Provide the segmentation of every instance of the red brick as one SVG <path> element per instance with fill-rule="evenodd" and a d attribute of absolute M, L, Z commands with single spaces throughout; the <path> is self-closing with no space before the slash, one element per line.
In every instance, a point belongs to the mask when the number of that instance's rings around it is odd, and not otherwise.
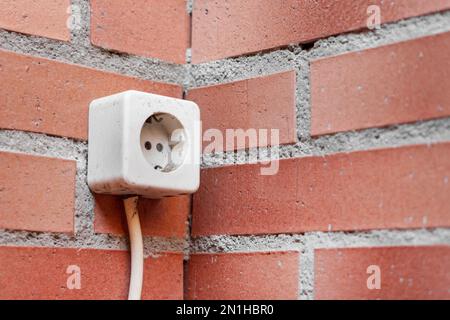
<path fill-rule="evenodd" d="M 289 299 L 297 299 L 299 290 L 298 285 L 299 281 L 299 252 L 269 252 L 247 253 L 201 254 L 191 254 L 188 267 L 187 280 L 188 285 L 187 294 L 187 299 L 212 300 L 227 300 L 252 299 L 256 300 Z"/>
<path fill-rule="evenodd" d="M 366 11 L 370 5 L 379 5 L 381 10 L 381 18 L 383 23 L 399 20 L 404 18 L 426 14 L 450 8 L 450 0 L 395 0 L 391 1 L 375 0 L 342 0 L 338 1 L 320 0 L 311 1 L 295 0 L 274 1 L 270 0 L 229 0 L 225 2 L 220 1 L 196 0 L 194 4 L 192 34 L 192 61 L 197 63 L 246 54 L 287 45 L 291 43 L 302 43 L 340 33 L 366 28 L 369 15 Z"/>
<path fill-rule="evenodd" d="M 1 165 L 0 176 L 0 229 L 12 229 L 33 231 L 74 233 L 74 206 L 76 165 L 75 161 L 51 158 L 6 152 L 0 152 L 0 161 Z"/>
<path fill-rule="evenodd" d="M 450 272 L 450 246 L 425 246 L 421 247 L 395 247 L 373 248 L 321 249 L 315 251 L 315 286 L 314 293 L 316 299 L 383 299 L 387 300 L 400 299 L 450 299 Z M 367 284 L 368 278 L 375 273 L 371 270 L 366 270 L 370 266 L 378 266 L 380 270 L 381 288 L 369 290 Z"/>
<path fill-rule="evenodd" d="M 182 64 L 186 62 L 186 50 L 189 46 L 190 20 L 187 10 L 186 0 L 144 0 L 140 1 L 128 0 L 115 1 L 105 0 L 91 0 L 91 39 L 93 44 L 108 49 L 149 57 L 157 58 L 171 62 Z"/>
<path fill-rule="evenodd" d="M 202 117 L 202 123 L 204 131 L 212 128 L 221 130 L 225 138 L 225 129 L 279 129 L 280 144 L 296 143 L 296 119 L 295 96 L 296 86 L 295 71 L 288 71 L 267 76 L 211 86 L 198 88 L 190 90 L 186 98 L 195 102 L 200 106 Z M 226 151 L 236 149 L 236 141 L 233 149 L 233 142 L 225 139 L 224 147 Z M 204 142 L 205 147 L 211 142 Z"/>
<path fill-rule="evenodd" d="M 170 237 L 177 238 L 185 238 L 187 227 L 187 221 L 190 209 L 190 196 L 182 196 L 178 197 L 172 197 L 158 200 L 139 198 L 139 213 L 143 235 L 148 236 Z M 127 233 L 127 225 L 123 207 L 123 202 L 120 197 L 107 195 L 95 195 L 95 233 L 106 233 L 118 235 L 122 235 Z"/>
<path fill-rule="evenodd" d="M 323 157 L 307 157 L 280 161 L 278 174 L 270 176 L 260 176 L 260 165 L 241 165 L 202 170 L 200 189 L 194 197 L 192 235 L 197 236 L 220 234 L 261 234 L 294 233 L 313 231 L 363 230 L 393 228 L 429 228 L 450 226 L 450 202 L 448 201 L 450 192 L 450 143 L 437 144 L 336 154 Z"/>
<path fill-rule="evenodd" d="M 0 50 L 0 79 L 2 83 L 0 87 L 0 96 L 4 97 L 0 102 L 0 128 L 38 132 L 69 137 L 79 139 L 87 139 L 88 121 L 88 106 L 93 99 L 131 89 L 144 91 L 181 98 L 182 90 L 179 86 L 153 82 L 101 71 L 79 66 L 45 59 L 22 55 Z"/>
<path fill-rule="evenodd" d="M 312 135 L 316 135 L 423 120 L 448 116 L 450 115 L 450 91 L 447 84 L 450 77 L 450 32 L 372 49 L 335 56 L 316 60 L 311 63 L 312 101 Z"/>
<path fill-rule="evenodd" d="M 0 288 L 0 299 L 56 299 L 60 300 L 75 299 L 127 299 L 128 290 L 130 271 L 129 253 L 125 251 L 86 249 L 16 247 L 0 247 Z M 183 255 L 178 253 L 162 253 L 156 258 L 147 258 L 144 263 L 144 281 L 142 299 L 183 299 Z M 79 266 L 81 273 L 81 289 L 67 289 L 67 281 L 70 274 L 66 274 L 67 268 L 72 265 Z"/>
<path fill-rule="evenodd" d="M 69 15 L 68 11 L 71 4 L 70 0 L 54 0 L 40 1 L 18 0 L 2 0 L 0 3 L 0 28 L 27 34 L 41 36 L 54 39 L 68 41 L 70 40 L 70 31 L 67 26 Z"/>

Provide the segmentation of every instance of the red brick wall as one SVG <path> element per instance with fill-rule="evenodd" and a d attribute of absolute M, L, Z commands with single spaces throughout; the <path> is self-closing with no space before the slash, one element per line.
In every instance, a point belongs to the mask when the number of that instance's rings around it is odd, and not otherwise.
<path fill-rule="evenodd" d="M 448 238 L 450 225 L 450 63 L 449 0 L 336 1 L 270 0 L 249 0 L 209 1 L 165 0 L 124 1 L 87 0 L 9 1 L 0 2 L 0 289 L 0 299 L 124 299 L 127 293 L 129 266 L 126 226 L 121 198 L 90 194 L 86 184 L 88 116 L 88 103 L 95 98 L 131 89 L 193 100 L 200 106 L 204 130 L 216 129 L 225 135 L 226 129 L 278 129 L 279 140 L 237 146 L 229 140 L 223 143 L 225 154 L 213 155 L 205 153 L 200 188 L 196 195 L 154 200 L 140 200 L 141 222 L 146 243 L 144 299 L 450 299 L 450 255 Z M 245 163 L 246 147 L 279 147 L 281 159 L 276 175 L 261 175 L 265 163 Z M 381 13 L 381 31 L 367 29 L 368 5 L 378 5 Z M 74 266 L 80 270 L 81 288 L 69 288 Z M 70 28 L 70 19 L 81 24 Z"/>
<path fill-rule="evenodd" d="M 0 247 L 0 270 L 2 270 L 0 299 L 126 299 L 128 292 L 128 287 L 130 267 L 128 254 L 124 251 L 85 249 L 16 247 Z M 183 277 L 182 270 L 183 258 L 181 254 L 167 253 L 155 258 L 149 257 L 145 259 L 144 270 L 143 299 L 181 299 L 183 295 Z M 80 274 L 80 285 L 78 290 L 67 284 L 74 273 L 69 266 L 78 266 Z"/>
<path fill-rule="evenodd" d="M 130 8 L 111 5 L 109 1 L 90 1 L 92 30 L 86 36 L 87 49 L 77 42 L 84 35 L 81 25 L 70 29 L 69 19 L 87 24 L 86 10 L 78 6 L 88 1 L 49 0 L 45 1 L 2 1 L 0 5 L 0 19 L 1 37 L 17 37 L 6 42 L 31 41 L 30 51 L 6 46 L 0 48 L 0 77 L 1 81 L 0 124 L 2 131 L 0 154 L 0 299 L 123 299 L 127 297 L 130 268 L 126 224 L 123 218 L 123 206 L 120 199 L 99 195 L 91 196 L 86 184 L 88 113 L 89 102 L 96 98 L 126 90 L 133 89 L 181 98 L 184 89 L 178 84 L 161 81 L 132 71 L 122 72 L 123 68 L 106 66 L 107 60 L 120 59 L 119 64 L 131 63 L 125 57 L 102 51 L 96 46 L 181 63 L 185 62 L 189 25 L 185 1 L 176 1 L 161 12 L 165 1 L 148 1 L 143 8 L 134 8 L 140 17 L 120 16 L 121 10 Z M 140 200 L 141 221 L 146 245 L 145 274 L 142 299 L 183 299 L 183 286 L 184 242 L 187 235 L 187 220 L 191 205 L 189 196 L 160 200 Z M 69 282 L 75 274 L 71 267 L 79 268 L 81 288 L 71 288 Z M 9 134 L 18 135 L 27 140 L 7 142 Z M 149 24 L 144 26 L 131 25 L 144 17 Z M 180 19 L 179 28 L 163 23 Z M 149 63 L 136 55 L 137 65 Z M 117 29 L 111 21 L 122 21 L 121 28 Z M 173 34 L 173 41 L 162 41 Z M 90 63 L 78 55 L 89 56 Z M 139 49 L 136 43 L 148 44 Z M 69 55 L 63 55 L 62 50 L 69 50 Z M 135 33 L 136 39 L 127 36 Z"/>
<path fill-rule="evenodd" d="M 91 39 L 93 44 L 100 47 L 144 56 L 159 58 L 168 61 L 183 64 L 186 60 L 186 50 L 189 45 L 189 15 L 186 9 L 186 0 L 145 0 L 141 1 L 127 0 L 118 1 L 100 0 L 91 0 Z"/>
<path fill-rule="evenodd" d="M 68 9 L 70 5 L 70 0 L 51 0 L 45 1 L 9 0 L 4 0 L 0 5 L 0 28 L 28 34 L 40 36 L 66 41 L 70 41 L 70 30 L 65 26 L 69 17 L 69 13 Z"/>
<path fill-rule="evenodd" d="M 315 298 L 320 299 L 444 299 L 448 300 L 450 296 L 448 285 L 450 278 L 448 267 L 450 263 L 450 247 L 434 246 L 432 247 L 406 247 L 323 249 L 317 250 L 315 254 Z M 380 290 L 367 290 L 368 273 L 367 268 L 374 265 L 380 268 L 382 280 Z"/>
<path fill-rule="evenodd" d="M 447 84 L 450 73 L 450 63 L 448 56 L 450 45 L 450 32 L 440 34 L 362 51 L 349 53 L 338 56 L 319 59 L 311 62 L 312 102 L 312 117 L 311 134 L 316 135 L 403 123 L 448 116 L 450 115 L 450 108 L 447 102 L 450 100 L 450 93 Z"/>
<path fill-rule="evenodd" d="M 309 42 L 316 39 L 332 35 L 365 28 L 367 17 L 367 6 L 372 5 L 380 5 L 382 14 L 382 22 L 389 22 L 450 8 L 450 0 L 398 0 L 390 2 L 379 0 L 372 1 L 364 0 L 345 0 L 331 2 L 327 0 L 312 1 L 290 0 L 283 1 L 259 0 L 231 0 L 223 3 L 205 0 L 194 1 L 192 36 L 193 59 L 195 63 L 245 54 L 287 45 L 291 43 Z"/>

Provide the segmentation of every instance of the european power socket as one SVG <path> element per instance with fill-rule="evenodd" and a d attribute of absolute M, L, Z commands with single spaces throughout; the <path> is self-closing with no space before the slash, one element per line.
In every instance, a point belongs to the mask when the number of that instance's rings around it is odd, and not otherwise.
<path fill-rule="evenodd" d="M 179 167 L 183 160 L 187 150 L 186 138 L 183 126 L 175 117 L 167 113 L 162 113 L 156 114 L 147 119 L 142 129 L 140 141 L 144 156 L 146 159 L 155 170 L 159 170 L 163 172 L 169 172 Z"/>
<path fill-rule="evenodd" d="M 195 192 L 199 187 L 200 155 L 200 114 L 198 106 L 193 102 L 152 94 L 135 91 L 127 91 L 118 94 L 94 100 L 91 104 L 89 110 L 88 184 L 93 192 L 100 193 L 127 195 L 132 194 L 152 198 L 159 198 Z"/>

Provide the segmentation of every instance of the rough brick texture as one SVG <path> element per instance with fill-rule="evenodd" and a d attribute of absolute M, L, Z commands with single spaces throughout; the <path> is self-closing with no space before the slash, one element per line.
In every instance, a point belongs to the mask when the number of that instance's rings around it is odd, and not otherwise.
<path fill-rule="evenodd" d="M 59 40 L 70 41 L 70 31 L 68 27 L 68 23 L 71 1 L 69 0 L 52 0 L 40 1 L 32 0 L 2 0 L 0 3 L 0 28 L 22 33 L 50 38 Z"/>
<path fill-rule="evenodd" d="M 202 62 L 250 53 L 295 43 L 309 42 L 319 38 L 359 29 L 366 28 L 369 15 L 366 11 L 370 5 L 379 5 L 381 10 L 381 22 L 388 22 L 450 8 L 450 0 L 397 0 L 393 1 L 345 0 L 338 1 L 320 0 L 313 1 L 293 0 L 276 1 L 268 0 L 252 0 L 244 1 L 238 0 L 220 1 L 196 0 L 194 4 L 192 34 L 192 58 L 194 63 Z"/>
<path fill-rule="evenodd" d="M 158 200 L 139 198 L 139 214 L 141 222 L 142 233 L 146 236 L 154 236 L 178 238 L 185 239 L 187 228 L 187 221 L 190 208 L 190 196 L 182 196 L 178 197 L 165 198 Z M 107 195 L 95 195 L 95 232 L 100 233 L 106 233 L 118 235 L 122 235 L 127 233 L 127 223 L 124 213 L 123 202 L 120 197 Z"/>
<path fill-rule="evenodd" d="M 450 204 L 448 197 L 450 190 L 450 160 L 450 142 L 428 146 L 416 146 L 338 154 L 322 157 L 309 157 L 296 159 L 280 160 L 279 171 L 276 175 L 268 176 L 260 175 L 260 165 L 248 165 L 232 166 L 202 170 L 200 189 L 194 198 L 192 236 L 223 234 L 249 234 L 284 233 L 314 231 L 361 230 L 391 228 L 413 228 L 450 226 Z"/>
<path fill-rule="evenodd" d="M 207 299 L 211 300 L 222 299 L 228 300 L 235 299 L 297 299 L 298 295 L 298 282 L 299 256 L 298 252 L 270 252 L 248 253 L 204 254 L 192 254 L 189 263 L 187 277 L 187 299 Z"/>
<path fill-rule="evenodd" d="M 311 133 L 315 135 L 409 122 L 447 116 L 450 116 L 450 92 L 447 81 L 450 77 L 450 32 L 441 34 L 413 40 L 368 50 L 319 59 L 311 62 L 312 104 L 312 124 Z"/>
<path fill-rule="evenodd" d="M 97 98 L 132 89 L 181 98 L 182 91 L 179 86 L 148 81 L 96 70 L 75 65 L 39 58 L 22 55 L 0 50 L 0 77 L 2 84 L 0 88 L 0 96 L 4 97 L 0 102 L 0 128 L 38 132 L 80 139 L 87 139 L 88 121 L 88 107 L 91 101 Z"/>
<path fill-rule="evenodd" d="M 91 39 L 93 44 L 108 49 L 165 60 L 181 64 L 186 62 L 186 50 L 189 44 L 189 16 L 187 12 L 186 0 L 144 0 L 140 1 L 128 0 L 115 1 L 105 0 L 91 0 Z"/>
<path fill-rule="evenodd" d="M 450 275 L 449 271 L 450 261 L 450 246 L 433 246 L 429 247 L 404 247 L 325 249 L 315 250 L 315 299 L 446 299 L 450 299 Z M 368 266 L 378 266 L 380 273 L 380 290 L 373 286 L 373 278 L 369 279 L 369 287 L 373 289 L 368 289 L 368 278 L 376 273 Z"/>
<path fill-rule="evenodd" d="M 128 251 L 84 249 L 54 248 L 11 247 L 0 247 L 0 299 L 126 299 L 128 292 L 130 265 Z M 183 299 L 183 259 L 182 254 L 174 253 L 163 253 L 155 258 L 149 257 L 145 259 L 144 270 L 143 299 Z M 73 289 L 73 286 L 67 286 L 68 278 L 75 273 L 67 273 L 68 266 L 78 266 L 81 274 L 81 289 Z"/>
<path fill-rule="evenodd" d="M 269 134 L 271 129 L 279 129 L 280 144 L 296 143 L 295 108 L 295 70 L 262 77 L 258 77 L 240 81 L 198 88 L 189 90 L 186 99 L 194 101 L 200 106 L 203 130 L 218 129 L 222 132 L 224 138 L 223 149 L 226 151 L 243 148 L 238 145 L 238 140 L 226 139 L 226 129 L 241 129 L 245 130 L 252 129 L 268 129 Z M 265 145 L 270 144 L 270 135 L 266 144 L 258 139 L 257 143 Z M 245 147 L 257 147 L 246 142 Z M 204 142 L 204 146 L 208 145 L 213 140 Z"/>
<path fill-rule="evenodd" d="M 5 229 L 73 233 L 74 229 L 74 206 L 76 165 L 75 161 L 66 160 L 6 152 L 0 152 L 0 161 L 1 165 L 0 176 L 0 229 Z"/>

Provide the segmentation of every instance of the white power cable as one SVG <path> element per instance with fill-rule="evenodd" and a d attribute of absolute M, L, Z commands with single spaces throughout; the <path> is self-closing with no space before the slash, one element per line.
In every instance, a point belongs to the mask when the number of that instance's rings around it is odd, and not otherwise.
<path fill-rule="evenodd" d="M 131 270 L 129 292 L 128 300 L 140 300 L 141 296 L 143 281 L 143 267 L 144 263 L 143 250 L 143 242 L 137 203 L 138 205 L 138 197 L 132 197 L 130 198 L 124 199 L 124 204 L 127 220 L 130 240 L 131 252 Z"/>

